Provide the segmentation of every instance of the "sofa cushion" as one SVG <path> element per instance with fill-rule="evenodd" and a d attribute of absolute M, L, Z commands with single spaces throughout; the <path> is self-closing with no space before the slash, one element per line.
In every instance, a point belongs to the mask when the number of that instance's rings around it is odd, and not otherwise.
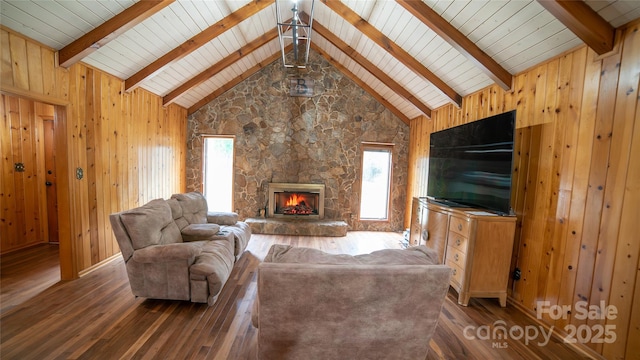
<path fill-rule="evenodd" d="M 345 254 L 330 254 L 317 249 L 293 247 L 289 245 L 274 244 L 270 249 L 263 262 L 286 263 L 302 263 L 319 264 L 342 265 L 354 265 L 358 264 L 365 265 L 433 265 L 437 264 L 437 253 L 425 246 L 421 246 L 411 247 L 407 249 L 387 249 L 375 251 L 371 253 L 353 256 Z"/>
<path fill-rule="evenodd" d="M 163 199 L 155 199 L 140 207 L 120 213 L 120 218 L 131 240 L 134 249 L 139 249 L 154 245 L 176 243 L 182 242 L 180 231 L 173 220 L 170 207 Z"/>
<path fill-rule="evenodd" d="M 209 223 L 213 223 L 221 225 L 235 225 L 238 220 L 238 214 L 234 212 L 215 212 L 209 211 L 207 214 L 207 220 Z"/>
<path fill-rule="evenodd" d="M 192 241 L 209 240 L 216 236 L 220 230 L 220 226 L 216 224 L 191 224 L 181 229 L 181 233 L 184 241 Z"/>
<path fill-rule="evenodd" d="M 182 208 L 177 199 L 172 198 L 167 200 L 166 201 L 169 206 L 171 210 L 172 216 L 174 220 L 182 217 L 183 213 Z"/>
<path fill-rule="evenodd" d="M 176 199 L 182 208 L 182 215 L 189 224 L 207 223 L 207 211 L 208 209 L 206 200 L 202 194 L 198 192 L 189 192 L 191 193 L 176 194 L 172 195 L 171 199 Z"/>

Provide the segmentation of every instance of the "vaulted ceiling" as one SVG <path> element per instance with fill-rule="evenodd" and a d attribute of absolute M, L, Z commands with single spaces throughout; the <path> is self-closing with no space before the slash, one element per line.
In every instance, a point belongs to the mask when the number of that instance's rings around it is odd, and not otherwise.
<path fill-rule="evenodd" d="M 462 97 L 495 83 L 505 89 L 512 89 L 512 75 L 585 43 L 601 55 L 613 49 L 616 28 L 640 17 L 640 1 L 614 0 L 563 1 L 551 0 L 529 1 L 439 0 L 316 0 L 311 47 L 388 107 L 405 122 L 448 103 L 460 104 Z M 277 38 L 275 5 L 273 0 L 108 0 L 2 0 L 0 24 L 57 50 L 60 64 L 67 67 L 80 61 L 125 80 L 125 91 L 141 87 L 163 97 L 164 104 L 177 103 L 193 112 L 236 84 L 273 61 L 280 61 L 279 43 Z M 299 0 L 301 9 L 307 14 L 311 12 L 309 0 Z"/>

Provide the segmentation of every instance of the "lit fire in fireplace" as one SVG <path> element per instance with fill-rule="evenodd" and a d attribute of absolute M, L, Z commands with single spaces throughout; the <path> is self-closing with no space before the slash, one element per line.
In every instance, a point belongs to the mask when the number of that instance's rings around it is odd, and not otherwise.
<path fill-rule="evenodd" d="M 309 215 L 314 213 L 313 207 L 307 206 L 305 196 L 301 194 L 292 194 L 286 202 L 284 208 L 282 209 L 282 213 L 288 215 Z"/>
<path fill-rule="evenodd" d="M 302 195 L 298 194 L 295 194 L 291 195 L 287 201 L 286 200 L 285 206 L 296 206 L 300 204 L 301 203 L 305 204 L 305 197 Z"/>
<path fill-rule="evenodd" d="M 323 184 L 303 183 L 269 183 L 267 203 L 269 204 L 265 215 L 268 217 L 288 217 L 306 219 L 324 219 L 325 186 Z"/>

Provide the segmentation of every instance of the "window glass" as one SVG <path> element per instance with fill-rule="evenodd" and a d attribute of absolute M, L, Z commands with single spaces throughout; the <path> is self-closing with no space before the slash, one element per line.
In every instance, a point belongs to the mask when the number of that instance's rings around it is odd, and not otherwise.
<path fill-rule="evenodd" d="M 370 148 L 365 146 L 363 150 L 362 163 L 362 182 L 360 208 L 360 219 L 365 220 L 388 220 L 391 169 L 392 159 L 391 147 L 380 147 Z"/>
<path fill-rule="evenodd" d="M 209 211 L 233 211 L 233 151 L 234 139 L 227 137 L 204 137 L 204 144 L 203 167 L 203 193 L 207 201 Z"/>

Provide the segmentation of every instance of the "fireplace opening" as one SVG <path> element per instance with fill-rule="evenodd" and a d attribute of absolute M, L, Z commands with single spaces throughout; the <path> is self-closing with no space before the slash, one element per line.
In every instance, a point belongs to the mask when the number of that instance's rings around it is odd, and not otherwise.
<path fill-rule="evenodd" d="M 318 206 L 319 202 L 319 193 L 301 192 L 274 192 L 275 200 L 275 207 L 274 214 L 291 215 L 319 215 L 319 210 Z"/>
<path fill-rule="evenodd" d="M 284 183 L 269 183 L 269 189 L 268 202 L 267 217 L 272 217 L 310 219 L 324 219 L 324 198 L 325 188 L 323 184 Z"/>

